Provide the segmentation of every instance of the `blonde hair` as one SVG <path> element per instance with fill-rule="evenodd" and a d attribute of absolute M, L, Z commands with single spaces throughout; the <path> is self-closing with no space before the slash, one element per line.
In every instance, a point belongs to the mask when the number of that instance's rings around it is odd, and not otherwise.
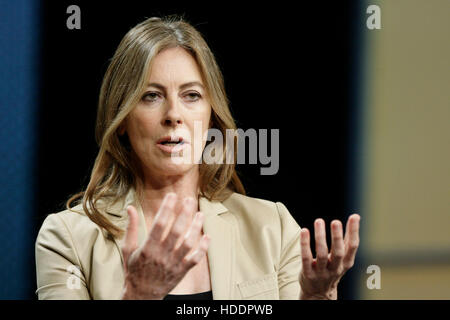
<path fill-rule="evenodd" d="M 172 16 L 165 18 L 150 17 L 129 30 L 120 43 L 106 71 L 100 91 L 95 135 L 99 150 L 86 190 L 71 196 L 66 203 L 66 208 L 70 210 L 72 202 L 79 198 L 85 213 L 91 220 L 115 237 L 123 237 L 124 231 L 113 224 L 107 217 L 100 212 L 97 201 L 103 198 L 108 198 L 114 203 L 126 195 L 132 186 L 139 191 L 143 185 L 141 170 L 133 153 L 126 135 L 120 136 L 119 130 L 122 123 L 137 104 L 144 90 L 153 58 L 165 48 L 182 47 L 194 57 L 201 71 L 212 110 L 211 115 L 212 127 L 220 130 L 225 137 L 226 129 L 237 129 L 228 105 L 229 101 L 226 96 L 223 77 L 212 52 L 199 32 L 182 18 Z M 245 194 L 245 190 L 235 170 L 235 164 L 227 164 L 225 160 L 227 141 L 223 146 L 224 160 L 222 164 L 199 164 L 200 194 L 211 200 L 223 201 L 233 192 Z M 137 192 L 138 201 L 142 201 L 142 194 Z M 236 150 L 236 139 L 234 139 L 232 149 Z"/>

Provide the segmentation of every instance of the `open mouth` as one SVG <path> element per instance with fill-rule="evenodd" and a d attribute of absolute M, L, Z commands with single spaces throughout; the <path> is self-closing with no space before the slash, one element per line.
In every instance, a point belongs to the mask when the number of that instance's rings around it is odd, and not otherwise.
<path fill-rule="evenodd" d="M 164 141 L 160 142 L 160 144 L 170 146 L 182 145 L 186 142 L 182 141 L 174 141 L 170 140 L 168 141 Z"/>
<path fill-rule="evenodd" d="M 184 139 L 182 138 L 184 137 L 172 136 L 165 136 L 157 141 L 157 144 L 163 151 L 168 152 L 173 152 L 179 150 L 181 150 L 181 148 L 184 148 L 184 145 L 190 143 Z"/>

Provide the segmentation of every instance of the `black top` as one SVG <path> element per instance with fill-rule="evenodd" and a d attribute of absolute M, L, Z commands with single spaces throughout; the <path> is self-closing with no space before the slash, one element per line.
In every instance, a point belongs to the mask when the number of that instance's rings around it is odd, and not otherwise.
<path fill-rule="evenodd" d="M 212 290 L 208 291 L 194 294 L 168 294 L 162 299 L 165 300 L 213 300 Z"/>

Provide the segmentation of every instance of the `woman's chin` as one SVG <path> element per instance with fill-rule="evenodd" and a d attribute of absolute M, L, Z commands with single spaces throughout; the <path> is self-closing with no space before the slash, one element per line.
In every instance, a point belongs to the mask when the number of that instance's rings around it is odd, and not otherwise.
<path fill-rule="evenodd" d="M 185 162 L 179 163 L 175 163 L 169 159 L 170 160 L 163 161 L 163 163 L 160 163 L 159 168 L 161 173 L 169 175 L 180 175 L 185 173 L 194 167 L 196 165 L 189 163 L 183 163 Z"/>

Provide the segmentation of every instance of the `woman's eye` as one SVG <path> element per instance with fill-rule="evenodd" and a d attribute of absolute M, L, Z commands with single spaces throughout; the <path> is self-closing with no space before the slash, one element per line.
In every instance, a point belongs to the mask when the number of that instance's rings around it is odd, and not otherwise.
<path fill-rule="evenodd" d="M 148 93 L 143 96 L 143 100 L 145 101 L 149 101 L 152 102 L 157 100 L 159 96 L 159 94 L 155 92 L 150 92 Z"/>
<path fill-rule="evenodd" d="M 198 93 L 194 92 L 191 92 L 187 94 L 184 96 L 188 98 L 186 99 L 190 102 L 196 101 L 200 99 L 201 97 L 202 96 Z"/>

